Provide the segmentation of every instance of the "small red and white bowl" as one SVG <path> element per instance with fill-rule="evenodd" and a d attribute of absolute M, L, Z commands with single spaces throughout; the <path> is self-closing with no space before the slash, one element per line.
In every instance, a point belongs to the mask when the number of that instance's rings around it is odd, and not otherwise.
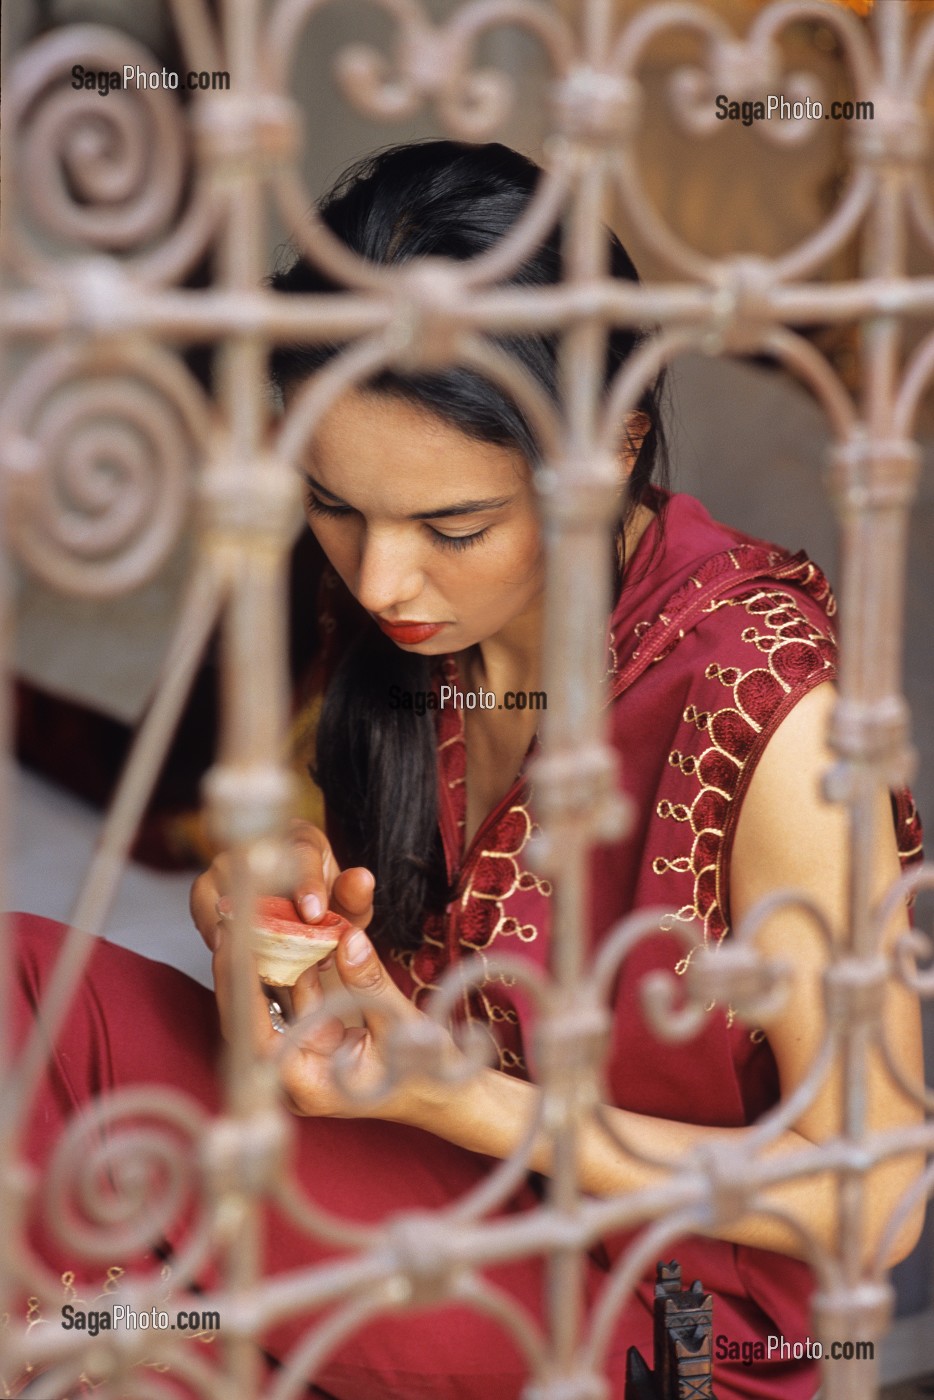
<path fill-rule="evenodd" d="M 272 987 L 292 987 L 303 972 L 322 961 L 337 948 L 340 936 L 352 927 L 345 919 L 329 910 L 315 925 L 303 922 L 291 900 L 283 897 L 265 897 L 256 902 L 256 917 L 251 932 L 251 948 L 257 958 L 257 967 L 261 981 Z"/>

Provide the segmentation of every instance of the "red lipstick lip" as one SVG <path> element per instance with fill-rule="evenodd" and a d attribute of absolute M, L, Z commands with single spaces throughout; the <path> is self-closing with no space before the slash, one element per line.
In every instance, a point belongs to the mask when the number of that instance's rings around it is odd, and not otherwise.
<path fill-rule="evenodd" d="M 380 629 L 393 640 L 404 645 L 418 645 L 436 636 L 444 627 L 445 623 L 417 622 L 390 622 L 377 617 L 375 620 Z"/>

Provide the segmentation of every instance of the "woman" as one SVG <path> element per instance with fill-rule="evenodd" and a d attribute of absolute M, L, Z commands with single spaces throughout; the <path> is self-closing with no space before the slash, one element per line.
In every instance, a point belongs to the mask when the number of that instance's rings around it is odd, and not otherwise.
<path fill-rule="evenodd" d="M 355 1111 L 332 1084 L 331 1057 L 343 1046 L 351 1085 L 368 1088 L 383 1076 L 392 1021 L 422 1017 L 421 1000 L 453 961 L 501 952 L 547 962 L 550 887 L 529 870 L 525 849 L 535 810 L 522 770 L 535 739 L 537 711 L 506 699 L 541 692 L 543 554 L 532 486 L 537 446 L 521 414 L 502 392 L 470 371 L 412 375 L 386 372 L 346 393 L 325 413 L 305 460 L 308 521 L 334 572 L 326 606 L 338 619 L 316 755 L 331 837 L 302 822 L 293 832 L 301 872 L 292 897 L 309 924 L 331 907 L 355 925 L 334 954 L 336 974 L 363 1006 L 362 1027 L 328 1020 L 279 1059 L 282 1088 L 297 1119 L 295 1168 L 313 1199 L 354 1219 L 445 1207 L 478 1181 L 521 1140 L 539 1093 L 529 1078 L 530 1007 L 492 972 L 467 999 L 464 1012 L 490 1032 L 500 1064 L 458 1088 L 413 1079 L 371 1109 Z M 652 485 L 662 434 L 654 389 L 631 417 L 620 455 L 621 519 L 616 541 L 619 593 L 610 623 L 611 730 L 637 814 L 634 832 L 593 855 L 590 939 L 594 948 L 618 919 L 634 909 L 665 904 L 697 928 L 697 946 L 716 942 L 771 888 L 795 886 L 819 904 L 836 931 L 845 923 L 846 822 L 818 796 L 835 664 L 830 590 L 813 564 L 714 523 L 698 503 Z M 637 945 L 613 988 L 613 1034 L 607 1070 L 607 1115 L 623 1137 L 661 1159 L 734 1137 L 803 1079 L 822 1034 L 822 947 L 806 917 L 786 910 L 761 928 L 762 952 L 794 966 L 793 994 L 761 1033 L 716 1006 L 688 1044 L 659 1043 L 643 1019 L 638 986 L 650 970 L 684 971 L 685 947 L 664 930 Z M 324 221 L 360 255 L 390 266 L 424 255 L 468 259 L 494 244 L 527 205 L 539 171 L 506 148 L 438 142 L 386 151 L 351 172 L 322 205 Z M 717 1396 L 807 1397 L 817 1388 L 816 1368 L 782 1359 L 741 1366 L 744 1344 L 808 1338 L 810 1276 L 800 1235 L 771 1217 L 757 1216 L 666 1247 L 714 1296 Z M 522 1390 L 525 1365 L 506 1333 L 474 1311 L 451 1305 L 437 1313 L 384 1316 L 360 1329 L 314 1378 L 336 1400 L 426 1396 L 513 1400 Z M 135 970 L 134 985 L 151 989 L 126 1007 L 124 1032 L 112 1032 L 107 1084 L 154 1076 L 122 1044 L 139 1037 L 139 1016 L 167 1062 L 157 1073 L 212 1103 L 216 1026 L 187 980 L 160 969 L 157 993 L 176 1008 L 163 1024 L 154 1005 L 155 974 Z M 193 886 L 192 917 L 213 951 L 220 1026 L 229 1018 L 228 866 L 223 856 Z M 592 1128 L 581 1133 L 581 1188 L 594 1196 L 630 1192 L 657 1178 Z M 919 844 L 909 802 L 903 796 L 879 809 L 873 882 L 882 891 Z M 833 1248 L 834 1183 L 812 1179 L 774 1191 L 771 1200 Z M 613 1396 L 621 1396 L 627 1346 L 651 1353 L 651 1280 L 623 1308 L 607 1361 Z M 777 1155 L 803 1150 L 839 1131 L 839 1085 L 830 1080 L 770 1151 Z M 887 1035 L 906 1074 L 921 1079 L 918 1010 L 908 995 L 892 992 L 886 1005 Z M 271 1217 L 266 1235 L 268 1268 L 288 1270 L 337 1253 Z M 874 1173 L 866 1246 L 874 1244 L 917 1165 L 904 1159 Z M 541 1318 L 544 1270 L 534 1258 L 487 1269 L 486 1278 Z M 914 1122 L 915 1112 L 874 1065 L 867 1118 L 875 1130 Z M 273 371 L 286 401 L 334 350 L 281 349 Z M 548 394 L 555 395 L 555 343 L 542 336 L 507 343 Z M 531 287 L 558 281 L 562 254 L 557 230 L 513 278 Z M 590 1250 L 586 1283 L 593 1300 L 628 1238 L 609 1237 Z M 259 1052 L 273 1057 L 284 1045 L 257 980 L 252 1029 Z M 126 986 L 128 954 L 100 950 L 88 975 L 105 1004 L 108 979 Z M 301 261 L 274 281 L 281 292 L 335 290 L 324 275 Z M 321 1004 L 319 973 L 312 969 L 295 985 L 292 1010 L 297 1017 Z M 264 1339 L 272 1356 L 283 1357 L 308 1319 L 287 1319 Z M 442 688 L 494 695 L 494 708 L 437 707 Z M 635 337 L 622 330 L 610 335 L 607 377 L 632 353 Z M 890 1265 L 914 1247 L 919 1226 L 913 1218 L 889 1250 Z M 613 239 L 613 275 L 636 280 L 628 255 Z M 537 1201 L 534 1176 L 506 1207 L 518 1212 Z M 48 957 L 32 950 L 33 1001 Z M 532 1168 L 549 1172 L 547 1145 L 535 1143 Z M 188 1068 L 168 1048 L 181 1033 Z"/>

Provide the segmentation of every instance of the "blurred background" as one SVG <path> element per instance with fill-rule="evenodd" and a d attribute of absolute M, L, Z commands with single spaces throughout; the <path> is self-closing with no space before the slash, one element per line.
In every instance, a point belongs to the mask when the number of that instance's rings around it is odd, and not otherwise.
<path fill-rule="evenodd" d="M 95 840 L 98 823 L 136 726 L 148 703 L 186 572 L 184 544 L 157 580 L 133 594 L 104 604 L 64 598 L 31 578 L 19 577 L 16 646 L 18 782 L 12 906 L 66 918 Z M 670 372 L 668 424 L 673 488 L 697 494 L 716 516 L 754 535 L 807 551 L 834 580 L 837 573 L 835 522 L 822 480 L 830 434 L 816 401 L 784 369 L 764 360 L 724 360 L 694 355 L 679 360 Z M 640 164 L 646 195 L 689 243 L 712 255 L 743 251 L 774 255 L 796 243 L 834 209 L 846 176 L 846 123 L 816 122 L 807 143 L 777 149 L 754 128 L 727 121 L 703 141 L 687 137 L 668 110 L 667 87 L 672 69 L 698 55 L 695 41 L 681 34 L 655 44 L 644 72 L 648 102 Z M 213 759 L 216 692 L 215 656 L 209 652 L 144 824 L 108 930 L 111 937 L 209 980 L 208 959 L 187 917 L 190 874 L 207 859 L 197 815 L 198 781 Z M 305 170 L 310 197 L 318 196 L 352 160 L 390 142 L 444 134 L 429 113 L 391 125 L 370 122 L 347 106 L 331 75 L 331 59 L 347 43 L 386 44 L 392 34 L 387 16 L 361 0 L 325 6 L 307 26 L 293 66 L 295 93 L 307 113 Z M 912 530 L 906 627 L 905 681 L 921 763 L 914 787 L 922 815 L 934 827 L 934 428 L 930 398 L 920 424 L 925 468 Z M 154 0 L 5 0 L 4 35 L 7 54 L 59 25 L 83 22 L 111 23 L 142 41 L 161 64 L 184 69 L 165 3 Z M 547 70 L 542 52 L 528 34 L 503 27 L 485 41 L 485 59 L 514 78 L 518 96 L 501 138 L 539 160 L 546 159 Z M 900 1319 L 884 1367 L 890 1379 L 934 1369 L 934 1315 L 931 1311 L 931 1234 L 897 1272 Z M 824 101 L 852 96 L 834 30 L 817 19 L 785 28 L 787 71 L 805 70 Z M 296 711 L 315 653 L 314 609 L 317 563 L 305 538 L 293 554 L 291 634 Z M 858 356 L 855 330 L 820 326 L 807 331 L 852 386 Z M 610 215 L 645 280 L 671 276 L 617 208 Z M 706 0 L 706 5 L 742 32 L 760 7 L 753 0 Z M 831 280 L 858 274 L 858 247 L 843 248 L 818 274 Z M 270 223 L 269 269 L 289 258 L 281 231 Z M 456 0 L 434 0 L 425 7 L 439 19 L 457 9 Z M 930 258 L 915 250 L 911 271 L 931 273 Z M 646 7 L 634 0 L 618 0 L 621 18 Z M 554 0 L 573 19 L 576 0 Z M 195 370 L 206 376 L 208 365 L 191 356 Z"/>

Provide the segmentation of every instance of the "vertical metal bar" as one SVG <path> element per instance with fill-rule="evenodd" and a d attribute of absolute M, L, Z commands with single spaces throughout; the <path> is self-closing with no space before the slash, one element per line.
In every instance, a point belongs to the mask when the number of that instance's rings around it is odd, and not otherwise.
<path fill-rule="evenodd" d="M 4 473 L 0 472 L 0 824 L 0 1097 L 5 1098 L 11 1091 L 10 1075 L 13 1057 L 12 1031 L 13 955 L 10 933 L 8 887 L 14 783 L 12 745 L 12 621 L 10 564 L 6 538 L 8 482 Z M 19 1211 L 16 1197 L 18 1180 L 17 1139 L 14 1125 L 8 1115 L 0 1115 L 0 1223 L 6 1229 L 19 1225 Z M 0 1249 L 0 1316 L 8 1315 L 11 1304 L 13 1278 L 8 1250 Z M 7 348 L 0 335 L 0 386 L 5 382 Z"/>
<path fill-rule="evenodd" d="M 273 763 L 281 739 L 283 659 L 278 643 L 285 616 L 285 601 L 274 577 L 277 560 L 256 547 L 248 528 L 241 531 L 239 548 L 232 557 L 231 593 L 222 631 L 222 716 L 218 764 L 231 775 Z M 229 291 L 250 294 L 263 280 L 265 252 L 265 224 L 262 177 L 252 136 L 258 108 L 260 12 L 258 0 L 224 0 L 221 11 L 223 44 L 231 74 L 231 91 L 240 125 L 237 154 L 227 157 L 218 172 L 226 213 L 220 253 L 220 282 Z M 217 355 L 218 395 L 229 437 L 220 447 L 219 471 L 229 493 L 248 488 L 262 464 L 266 422 L 265 394 L 266 348 L 261 336 L 245 334 L 225 338 Z M 255 1061 L 250 1034 L 250 991 L 255 972 L 247 936 L 258 889 L 249 864 L 250 840 L 231 841 L 232 894 L 235 913 L 232 932 L 232 1040 L 227 1048 L 225 1074 L 228 1110 L 247 1132 L 251 1114 L 262 1107 L 264 1080 Z M 250 1290 L 261 1274 L 260 1202 L 247 1188 L 227 1204 L 234 1224 L 226 1239 L 224 1269 L 227 1286 L 236 1294 Z M 255 1345 L 247 1338 L 225 1338 L 225 1354 L 234 1391 L 240 1397 L 259 1393 L 260 1357 Z"/>
<path fill-rule="evenodd" d="M 616 22 L 616 6 L 613 0 L 588 0 L 584 7 L 582 22 L 582 42 L 581 49 L 584 60 L 598 70 L 610 48 Z"/>
<path fill-rule="evenodd" d="M 892 740 L 879 753 L 879 710 L 900 686 L 901 576 L 907 545 L 907 498 L 882 504 L 876 494 L 890 475 L 886 461 L 902 351 L 902 324 L 899 316 L 883 314 L 864 323 L 863 412 L 867 436 L 866 456 L 855 453 L 844 492 L 841 528 L 843 593 L 839 711 L 851 715 L 851 730 L 844 763 L 850 842 L 847 894 L 848 927 L 845 942 L 848 952 L 864 958 L 872 954 L 872 918 L 878 800 L 892 778 Z M 893 164 L 877 162 L 875 189 L 860 257 L 861 275 L 867 279 L 897 277 L 904 274 L 906 218 L 903 171 Z M 855 1144 L 865 1143 L 869 1041 L 865 1026 L 846 1026 L 841 1043 L 844 1135 Z M 855 1288 L 862 1275 L 862 1258 L 866 1243 L 867 1182 L 864 1174 L 845 1171 L 838 1178 L 838 1223 L 845 1282 Z M 873 16 L 884 92 L 895 100 L 904 81 L 906 31 L 904 6 L 879 4 Z M 866 1367 L 825 1367 L 827 1400 L 850 1395 L 868 1396 L 876 1391 Z"/>
<path fill-rule="evenodd" d="M 600 706 L 604 632 L 609 590 L 609 557 L 604 522 L 583 510 L 583 521 L 562 510 L 547 523 L 548 565 L 546 592 L 544 669 L 549 709 L 544 731 L 542 780 L 544 803 L 551 816 L 550 836 L 558 838 L 563 856 L 556 877 L 551 967 L 560 1004 L 569 1006 L 582 974 L 587 903 L 587 856 L 592 833 L 587 821 L 575 821 L 560 785 L 560 770 L 552 770 L 557 790 L 552 801 L 548 761 L 552 755 L 567 763 L 592 751 L 603 728 Z M 604 375 L 607 329 L 598 317 L 578 319 L 562 337 L 559 366 L 561 396 L 566 415 L 566 457 L 553 488 L 559 493 L 578 493 L 578 504 L 584 506 L 597 464 L 597 422 Z M 605 274 L 608 253 L 603 225 L 605 170 L 598 152 L 576 151 L 577 177 L 565 229 L 565 276 L 573 283 Z M 576 1245 L 553 1250 L 548 1264 L 549 1318 L 554 1363 L 560 1375 L 569 1372 L 581 1334 L 586 1262 L 584 1251 Z M 548 1201 L 561 1212 L 572 1216 L 579 1204 L 577 1083 L 545 1077 L 544 1092 L 553 1100 L 553 1166 Z M 609 18 L 602 0 L 585 7 L 593 43 Z"/>
<path fill-rule="evenodd" d="M 441 1274 L 455 1259 L 526 1258 L 536 1242 L 546 1254 L 548 1353 L 541 1391 L 548 1399 L 582 1392 L 573 1375 L 583 1328 L 585 1248 L 578 1167 L 580 1094 L 590 1069 L 563 1063 L 560 1050 L 577 1029 L 585 959 L 588 857 L 612 770 L 602 705 L 611 510 L 620 497 L 619 464 L 598 450 L 607 326 L 621 290 L 609 282 L 603 219 L 606 174 L 614 147 L 612 116 L 598 135 L 588 129 L 587 104 L 592 95 L 595 129 L 617 102 L 624 127 L 629 92 L 606 67 L 620 18 L 614 0 L 558 3 L 570 20 L 575 44 L 548 28 L 544 6 L 489 0 L 463 24 L 527 23 L 573 76 L 573 96 L 554 123 L 560 158 L 571 172 L 563 286 L 535 291 L 483 289 L 495 330 L 554 329 L 562 337 L 558 372 L 565 426 L 559 462 L 548 463 L 542 489 L 546 550 L 543 750 L 533 781 L 555 887 L 549 1012 L 545 1019 L 544 1120 L 553 1150 L 547 1201 L 535 1219 L 498 1220 L 488 1243 L 484 1223 L 463 1212 L 454 1229 L 425 1246 Z M 260 288 L 266 268 L 265 143 L 291 161 L 289 98 L 275 87 L 284 63 L 263 64 L 263 0 L 222 0 L 218 44 L 206 4 L 168 0 L 187 51 L 207 66 L 229 66 L 232 91 L 218 96 L 217 120 L 202 129 L 207 157 L 195 180 L 214 180 L 224 209 L 214 298 L 163 292 L 145 277 L 145 311 L 105 325 L 70 264 L 53 296 L 40 277 L 16 298 L 26 348 L 44 347 L 64 324 L 116 346 L 125 334 L 171 341 L 179 330 L 216 345 L 218 431 L 204 487 L 206 577 L 231 588 L 223 620 L 221 754 L 207 789 L 215 822 L 233 855 L 234 1034 L 225 1066 L 225 1129 L 233 1142 L 252 1148 L 272 1089 L 249 1044 L 250 911 L 259 887 L 261 843 L 279 827 L 289 789 L 278 759 L 287 706 L 285 649 L 287 506 L 282 464 L 268 457 L 265 384 L 267 344 L 296 327 Z M 902 327 L 915 285 L 907 277 L 905 195 L 913 143 L 887 116 L 906 91 L 907 4 L 877 0 L 872 28 L 880 69 L 881 130 L 889 161 L 856 142 L 855 157 L 877 180 L 861 261 L 862 284 L 831 298 L 812 283 L 772 287 L 767 277 L 748 299 L 737 269 L 723 261 L 723 286 L 706 283 L 700 259 L 679 266 L 696 283 L 627 290 L 635 325 L 665 321 L 658 362 L 706 324 L 712 338 L 788 318 L 796 296 L 838 318 L 865 309 L 863 439 L 848 445 L 839 460 L 844 597 L 840 698 L 833 726 L 851 845 L 844 950 L 862 961 L 873 952 L 870 911 L 875 809 L 884 788 L 902 777 L 905 745 L 900 682 L 904 571 L 914 458 L 892 427 L 903 351 Z M 271 1289 L 261 1276 L 259 1192 L 235 1161 L 213 1204 L 222 1264 L 220 1295 L 232 1308 L 244 1300 L 268 1321 L 337 1300 L 356 1317 L 377 1309 L 374 1279 L 388 1296 L 419 1295 L 419 1244 L 389 1232 L 369 1256 L 359 1230 L 346 1240 L 362 1254 L 331 1272 L 302 1271 Z M 78 922 L 97 922 L 110 897 L 154 764 L 182 698 L 195 644 L 191 637 L 176 652 L 117 801 L 76 913 Z M 386 0 L 412 71 L 384 82 L 358 51 L 345 71 L 376 110 L 441 98 L 455 135 L 456 107 L 436 69 L 439 54 L 466 83 L 473 61 L 415 0 Z M 404 315 L 474 328 L 456 277 L 437 305 L 417 280 L 386 292 L 361 284 L 350 301 L 303 307 L 309 339 L 359 332 L 361 303 L 376 327 L 397 295 Z M 839 1295 L 859 1302 L 866 1228 L 866 1176 L 857 1170 L 837 1173 L 843 1279 Z M 842 1130 L 856 1149 L 867 1144 L 867 1036 L 854 1025 L 841 1037 Z M 256 1348 L 245 1336 L 226 1342 L 227 1385 L 238 1400 L 252 1400 L 261 1386 Z M 0 1207 L 19 1228 L 18 1163 L 8 1133 L 0 1141 Z M 840 1362 L 827 1369 L 824 1400 L 851 1400 L 869 1381 Z M 688 4 L 676 13 L 735 68 L 741 40 L 720 51 L 700 7 Z M 294 37 L 315 6 L 278 0 L 276 33 Z M 81 971 L 76 944 L 49 988 L 52 1015 Z M 0 942 L 0 1070 L 7 1036 L 8 946 Z M 5 854 L 11 773 L 0 757 L 0 856 Z M 0 571 L 0 653 L 9 641 L 9 578 Z M 0 691 L 0 751 L 10 736 L 9 690 Z M 216 598 L 211 594 L 195 610 L 201 638 Z M 791 21 L 812 16 L 792 5 L 763 7 Z M 654 23 L 661 10 L 641 9 L 632 32 Z M 0 233 L 9 244 L 9 197 L 0 211 Z M 231 322 L 230 301 L 243 297 L 244 320 Z M 73 218 L 76 243 L 93 193 Z M 28 284 L 36 269 L 27 256 L 16 273 Z M 24 1112 L 31 1104 L 23 1082 L 12 1094 Z M 310 1205 L 300 1217 L 314 1234 L 316 1214 Z M 507 1327 L 508 1307 L 488 1308 Z M 129 262 L 118 275 L 136 286 Z M 845 404 L 834 425 L 845 433 Z M 3 470 L 0 506 L 11 476 Z"/>
<path fill-rule="evenodd" d="M 11 563 L 8 534 L 10 484 L 7 472 L 0 470 L 0 1091 L 4 1097 L 10 1092 L 12 1058 L 13 959 L 8 916 L 8 875 L 11 852 L 11 818 L 13 810 L 12 658 L 13 620 Z M 15 1196 L 18 1173 L 17 1140 L 13 1126 L 0 1115 L 0 1223 L 4 1230 L 19 1227 L 18 1203 Z M 0 1316 L 9 1315 L 13 1297 L 13 1274 L 8 1250 L 0 1249 Z M 0 326 L 0 403 L 5 396 L 10 371 L 10 347 Z M 8 123 L 0 121 L 0 172 L 10 171 L 13 151 Z M 0 22 L 0 83 L 5 88 L 11 57 L 8 51 L 9 30 Z M 0 251 L 8 247 L 12 214 L 8 201 L 0 198 Z M 5 301 L 9 290 L 4 257 L 0 261 L 0 295 Z"/>

